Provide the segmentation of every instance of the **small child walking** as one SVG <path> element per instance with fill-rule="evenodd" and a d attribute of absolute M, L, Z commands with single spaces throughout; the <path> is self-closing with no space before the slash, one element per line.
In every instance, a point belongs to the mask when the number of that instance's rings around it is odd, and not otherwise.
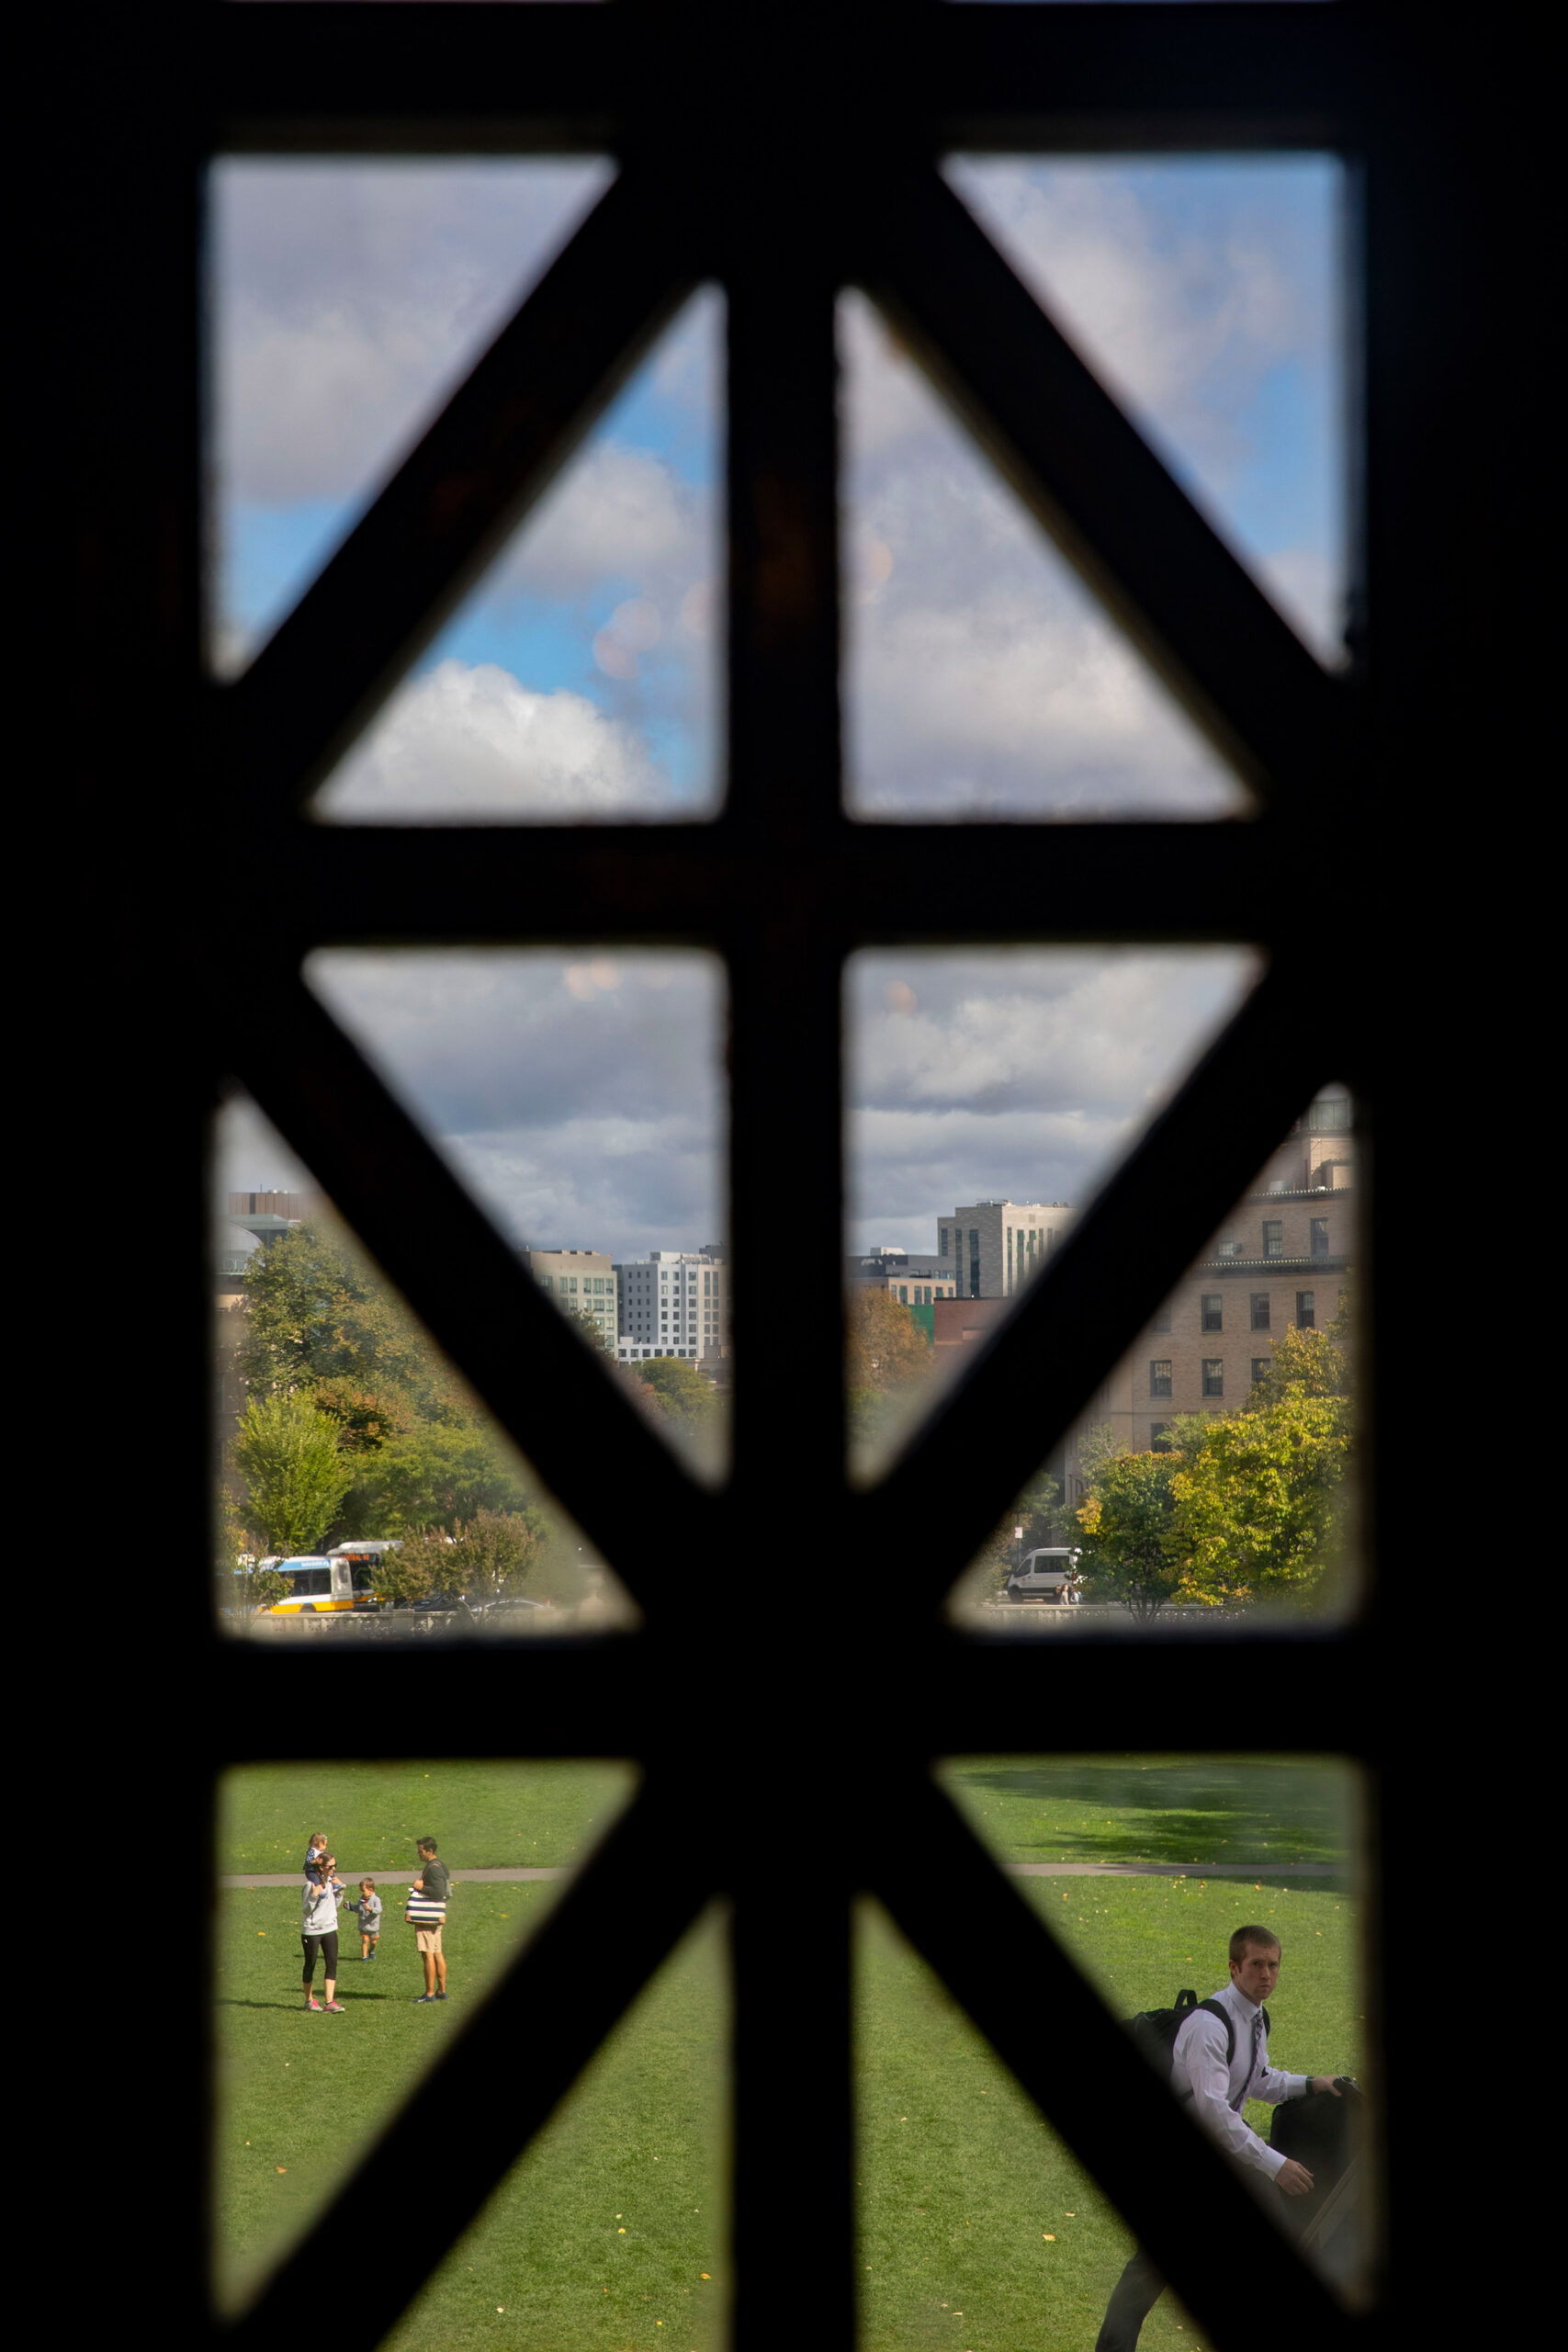
<path fill-rule="evenodd" d="M 373 1961 L 378 1940 L 383 1905 L 371 1879 L 366 1878 L 360 1882 L 359 1900 L 349 1906 L 358 1917 L 362 1946 L 360 1957 L 362 1962 Z"/>

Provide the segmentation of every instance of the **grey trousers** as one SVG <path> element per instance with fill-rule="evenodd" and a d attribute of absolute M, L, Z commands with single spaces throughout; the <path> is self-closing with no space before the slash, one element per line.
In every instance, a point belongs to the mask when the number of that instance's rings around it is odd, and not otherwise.
<path fill-rule="evenodd" d="M 1140 2248 L 1127 2264 L 1111 2297 L 1094 2352 L 1134 2352 L 1142 2324 L 1162 2293 L 1166 2283 L 1148 2256 Z"/>

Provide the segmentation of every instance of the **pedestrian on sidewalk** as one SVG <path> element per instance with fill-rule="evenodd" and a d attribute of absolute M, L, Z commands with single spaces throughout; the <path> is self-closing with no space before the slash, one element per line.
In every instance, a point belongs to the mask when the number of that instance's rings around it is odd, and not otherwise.
<path fill-rule="evenodd" d="M 438 1857 L 435 1840 L 424 1837 L 415 1842 L 422 1868 L 411 1885 L 405 1919 L 414 1927 L 423 1971 L 424 1990 L 417 1998 L 423 2003 L 446 2000 L 446 1968 L 443 1947 L 443 1931 L 450 1886 L 449 1873 Z"/>
<path fill-rule="evenodd" d="M 320 1875 L 307 1878 L 302 1895 L 303 1991 L 308 2010 L 343 2013 L 343 2006 L 335 1998 L 338 1966 L 338 1895 L 344 1892 L 344 1883 L 335 1875 L 335 1858 L 322 1852 L 317 1866 Z M 318 1959 L 323 1963 L 325 2003 L 317 2001 L 312 1985 Z"/>
<path fill-rule="evenodd" d="M 1229 1943 L 1229 1983 L 1186 2018 L 1176 2034 L 1172 2060 L 1171 2087 L 1221 2149 L 1240 2165 L 1258 2171 L 1287 2197 L 1307 2194 L 1314 2184 L 1311 2171 L 1262 2141 L 1245 2121 L 1241 2110 L 1248 2098 L 1277 2104 L 1314 2090 L 1342 2096 L 1332 2078 L 1283 2073 L 1269 2066 L 1267 2049 L 1268 2014 L 1264 2005 L 1277 1984 L 1282 1950 L 1272 1929 L 1250 1923 L 1235 1929 Z M 1111 2295 L 1094 2352 L 1134 2352 L 1142 2324 L 1164 2290 L 1164 2279 L 1141 2247 L 1128 2262 Z"/>

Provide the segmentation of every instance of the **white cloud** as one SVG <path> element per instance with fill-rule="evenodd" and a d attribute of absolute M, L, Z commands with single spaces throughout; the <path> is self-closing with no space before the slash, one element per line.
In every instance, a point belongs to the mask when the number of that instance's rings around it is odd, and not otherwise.
<path fill-rule="evenodd" d="M 1028 514 L 995 475 L 862 300 L 847 297 L 841 308 L 852 574 L 862 584 L 847 610 L 847 734 L 852 805 L 864 813 L 1133 813 L 1219 816 L 1247 805 L 1240 785 L 1130 646 L 1111 626 Z"/>
<path fill-rule="evenodd" d="M 613 175 L 606 163 L 402 164 L 222 162 L 212 170 L 212 288 L 218 460 L 224 496 L 265 503 L 356 497 L 384 474 L 547 266 Z"/>
<path fill-rule="evenodd" d="M 632 726 L 604 715 L 584 696 L 561 689 L 546 695 L 530 689 L 496 663 L 468 665 L 450 658 L 402 686 L 319 796 L 321 812 L 333 820 L 440 821 L 479 818 L 592 814 L 658 805 L 669 797 L 669 783 Z"/>

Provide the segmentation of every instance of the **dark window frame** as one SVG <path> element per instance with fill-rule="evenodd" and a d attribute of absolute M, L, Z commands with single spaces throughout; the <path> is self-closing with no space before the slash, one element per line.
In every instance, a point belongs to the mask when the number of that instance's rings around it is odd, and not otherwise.
<path fill-rule="evenodd" d="M 1224 1397 L 1224 1359 L 1201 1359 L 1201 1393 L 1203 1397 Z"/>
<path fill-rule="evenodd" d="M 1149 1396 L 1151 1399 L 1170 1397 L 1173 1393 L 1173 1359 L 1154 1359 L 1149 1363 Z"/>
<path fill-rule="evenodd" d="M 1222 1332 L 1224 1326 L 1223 1313 L 1224 1306 L 1223 1294 L 1201 1294 L 1201 1298 L 1200 1327 L 1201 1333 Z"/>
<path fill-rule="evenodd" d="M 1271 1327 L 1271 1293 L 1250 1293 L 1249 1301 L 1250 1329 L 1255 1332 L 1270 1330 Z"/>
<path fill-rule="evenodd" d="M 707 1674 L 706 1708 L 734 1678 L 746 1641 L 727 1620 L 722 1654 L 676 1582 L 658 1527 L 660 1501 L 720 1532 L 766 1454 L 765 1321 L 737 1396 L 737 1481 L 722 1498 L 692 1492 L 606 1404 L 603 1380 L 497 1238 L 303 987 L 298 961 L 318 941 L 711 939 L 732 961 L 736 1092 L 731 1124 L 738 1244 L 764 1252 L 769 1228 L 806 1219 L 823 1264 L 840 1256 L 835 1046 L 839 958 L 870 936 L 880 876 L 897 868 L 898 938 L 1231 938 L 1235 908 L 1272 960 L 1269 978 L 1075 1231 L 929 1431 L 874 1498 L 840 1475 L 841 1406 L 813 1403 L 803 1443 L 847 1558 L 913 1520 L 934 1595 L 1040 1459 L 1324 1081 L 1343 1079 L 1376 1118 L 1380 1164 L 1410 1181 L 1441 1065 L 1404 1027 L 1394 1049 L 1368 1033 L 1366 992 L 1426 966 L 1420 922 L 1399 906 L 1414 806 L 1428 820 L 1473 774 L 1464 681 L 1497 674 L 1528 606 L 1498 549 L 1494 452 L 1529 438 L 1495 354 L 1527 286 L 1498 187 L 1530 142 L 1462 43 L 1446 63 L 1408 40 L 1392 12 L 1348 7 L 947 9 L 915 16 L 891 56 L 881 22 L 845 9 L 829 63 L 777 73 L 763 92 L 716 40 L 702 137 L 669 141 L 691 116 L 688 55 L 650 10 L 155 7 L 89 39 L 62 18 L 50 90 L 78 138 L 56 345 L 40 341 L 50 518 L 69 546 L 78 624 L 64 683 L 90 679 L 57 798 L 67 854 L 90 842 L 100 891 L 72 944 L 99 1005 L 135 1001 L 157 1048 L 111 1081 L 122 1129 L 158 1136 L 190 1253 L 141 1363 L 188 1429 L 164 1461 L 172 1524 L 192 1558 L 208 1542 L 205 1120 L 222 1084 L 252 1092 L 612 1558 L 644 1555 L 663 1658 Z M 536 354 L 565 314 L 587 322 L 530 376 L 535 440 L 471 489 L 477 548 L 503 511 L 515 516 L 681 292 L 710 269 L 713 242 L 728 247 L 733 489 L 767 481 L 788 495 L 732 507 L 731 763 L 745 777 L 713 829 L 367 829 L 359 836 L 299 820 L 298 793 L 381 691 L 468 557 L 429 536 L 378 583 L 379 520 L 356 532 L 241 686 L 200 674 L 199 254 L 193 163 L 243 143 L 254 153 L 610 148 L 626 164 L 531 306 L 521 345 Z M 1358 2335 L 1281 2255 L 1204 2149 L 1125 2063 L 1103 2008 L 926 1779 L 925 1758 L 984 1747 L 1089 1752 L 1131 1722 L 1152 1749 L 1201 1752 L 1217 1737 L 1191 1700 L 1190 1634 L 1179 1677 L 1156 1629 L 1109 1658 L 1076 1644 L 1072 1681 L 936 1629 L 934 1609 L 870 1679 L 848 1602 L 842 1628 L 802 1637 L 795 1663 L 853 1692 L 843 1769 L 872 1770 L 899 1798 L 874 1847 L 843 1826 L 805 1754 L 792 1795 L 821 1828 L 826 1884 L 783 1959 L 771 1956 L 764 1890 L 734 1863 L 737 2344 L 781 2339 L 768 2249 L 808 2226 L 825 2275 L 812 2331 L 842 2346 L 852 2299 L 847 1892 L 874 1889 L 1038 2097 L 1224 2347 L 1250 2342 L 1260 2308 L 1282 2352 Z M 1358 560 L 1352 671 L 1322 686 L 1259 614 L 1260 599 L 1060 353 L 1008 273 L 932 180 L 946 146 L 1247 150 L 1339 145 L 1356 158 L 1374 608 Z M 834 808 L 831 295 L 849 276 L 879 299 L 953 390 L 1023 496 L 1086 556 L 1120 615 L 1260 784 L 1255 824 L 854 828 Z M 333 2225 L 377 2283 L 356 2324 L 372 2343 L 575 2075 L 713 1883 L 653 1866 L 682 1848 L 683 1752 L 667 1709 L 648 1706 L 642 1635 L 594 1650 L 468 1656 L 434 1648 L 345 1670 L 334 1695 L 397 1721 L 419 1694 L 422 1753 L 635 1753 L 646 1792 L 466 2038 L 347 2187 Z M 1423 1833 L 1425 1764 L 1387 1738 L 1370 1694 L 1404 1670 L 1415 1635 L 1395 1607 L 1312 1637 L 1314 1748 L 1363 1762 L 1382 1861 L 1381 1936 L 1408 1946 L 1438 1849 Z M 318 1751 L 299 1678 L 164 1614 L 153 1628 L 117 1624 L 103 1652 L 140 1661 L 136 1689 L 179 1691 L 181 1811 L 200 1831 L 218 1773 L 253 1755 Z M 1397 2124 L 1382 2332 L 1457 2324 L 1445 2221 L 1421 2187 L 1442 2073 L 1401 1987 L 1381 2095 Z M 172 2027 L 159 2114 L 144 2121 L 167 2158 L 91 2228 L 133 2276 L 139 2248 L 196 2249 L 206 2226 L 206 2023 L 192 2003 Z M 1430 1443 L 1391 1368 L 1420 1323 L 1434 1221 L 1410 1204 L 1380 1222 L 1360 1311 L 1389 1336 L 1368 1358 L 1381 1475 L 1396 1493 Z M 1306 954 L 1284 910 L 1300 902 L 1280 812 L 1331 840 L 1353 896 L 1353 981 Z M 553 2045 L 500 2122 L 488 2120 L 484 2055 L 547 1989 L 559 1995 Z M 279 911 L 238 987 L 192 842 Z M 406 2164 L 431 2116 L 460 2117 L 438 2216 L 403 2242 Z M 844 153 L 840 243 L 756 159 Z M 326 2243 L 319 2230 L 223 2341 L 273 2337 Z M 1233 1686 L 1293 1685 L 1300 1644 L 1251 1631 L 1225 1654 Z M 1074 2030 L 1044 2038 L 1010 2015 L 1008 1985 L 1041 1980 Z M 590 1490 L 606 1442 L 634 1455 L 647 1511 Z M 1370 1477 L 1365 1525 L 1378 1577 L 1397 1590 L 1404 1551 Z M 807 1094 L 783 1170 L 764 1096 L 799 1073 Z M 777 629 L 762 621 L 770 559 L 810 585 Z M 1434 975 L 1433 1036 L 1472 1016 L 1476 949 L 1465 993 Z M 764 983 L 781 948 L 799 954 L 787 1025 Z M 110 1440 L 110 1496 L 137 1490 L 129 1433 Z M 1049 377 L 1055 457 L 1021 412 Z M 1380 716 L 1378 792 L 1358 715 L 1367 688 Z M 497 388 L 482 362 L 454 410 L 471 420 Z M 456 486 L 455 435 L 438 421 L 426 457 Z M 921 1693 L 902 1728 L 869 1681 Z M 1515 30 L 1506 7 L 1472 19 L 1478 43 Z M 543 1368 L 525 1411 L 507 1354 Z M 1384 2013 L 1376 1952 L 1367 1984 L 1375 2033 Z"/>

